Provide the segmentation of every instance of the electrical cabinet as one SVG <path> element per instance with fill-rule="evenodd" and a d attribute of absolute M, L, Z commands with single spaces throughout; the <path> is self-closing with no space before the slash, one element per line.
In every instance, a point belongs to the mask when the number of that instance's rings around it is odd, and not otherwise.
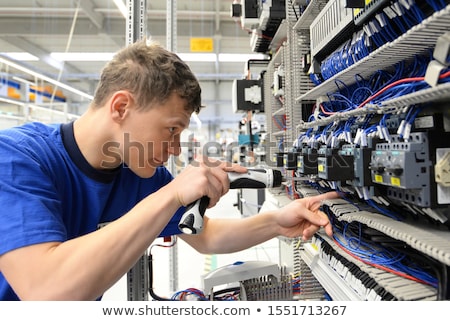
<path fill-rule="evenodd" d="M 270 143 L 267 147 L 267 158 L 273 160 L 269 165 L 282 169 L 286 179 L 285 196 L 292 200 L 332 190 L 338 190 L 344 198 L 325 202 L 322 208 L 333 224 L 334 239 L 319 232 L 310 243 L 298 242 L 292 261 L 285 259 L 280 264 L 292 265 L 299 260 L 306 265 L 319 283 L 316 288 L 325 300 L 446 300 L 450 298 L 448 275 L 450 268 L 450 153 L 450 78 L 448 56 L 450 45 L 450 1 L 355 1 L 351 2 L 338 0 L 312 0 L 308 1 L 286 1 L 286 37 L 281 46 L 271 52 L 272 58 L 264 75 L 264 106 Z M 381 260 L 380 254 L 393 258 L 390 262 Z M 280 240 L 281 247 L 286 248 L 286 240 Z M 292 254 L 283 250 L 283 256 Z"/>

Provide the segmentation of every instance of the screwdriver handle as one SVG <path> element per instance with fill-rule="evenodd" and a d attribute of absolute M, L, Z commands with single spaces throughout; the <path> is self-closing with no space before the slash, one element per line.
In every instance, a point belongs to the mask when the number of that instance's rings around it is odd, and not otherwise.
<path fill-rule="evenodd" d="M 185 212 L 180 220 L 179 224 L 179 228 L 183 233 L 188 234 L 196 234 L 200 233 L 203 227 L 203 217 L 209 203 L 209 197 L 203 195 L 203 197 L 192 203 L 187 207 Z"/>

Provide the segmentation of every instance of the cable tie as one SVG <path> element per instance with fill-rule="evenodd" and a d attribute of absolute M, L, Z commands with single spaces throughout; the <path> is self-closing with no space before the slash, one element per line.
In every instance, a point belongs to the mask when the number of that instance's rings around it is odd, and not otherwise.
<path fill-rule="evenodd" d="M 360 145 L 364 147 L 366 147 L 368 145 L 367 140 L 367 136 L 365 132 L 364 131 L 361 135 L 361 143 Z"/>
<path fill-rule="evenodd" d="M 412 6 L 411 5 L 407 0 L 399 0 L 398 2 L 404 7 L 408 10 L 410 10 Z"/>
<path fill-rule="evenodd" d="M 383 12 L 389 17 L 387 18 L 393 19 L 397 17 L 397 16 L 394 10 L 389 6 L 388 6 L 383 9 Z"/>
<path fill-rule="evenodd" d="M 380 139 L 384 139 L 384 137 L 382 129 L 380 125 L 377 125 L 377 131 L 380 138 Z"/>
<path fill-rule="evenodd" d="M 405 140 L 409 140 L 412 125 L 410 123 L 406 123 L 403 135 L 403 137 Z"/>
<path fill-rule="evenodd" d="M 405 120 L 402 120 L 397 130 L 397 134 L 400 135 L 402 135 L 405 127 L 405 122 L 406 124 Z"/>

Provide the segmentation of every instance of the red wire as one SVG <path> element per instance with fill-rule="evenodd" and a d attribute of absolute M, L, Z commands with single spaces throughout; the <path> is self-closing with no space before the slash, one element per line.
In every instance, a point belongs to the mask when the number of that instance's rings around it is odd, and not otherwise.
<path fill-rule="evenodd" d="M 322 112 L 326 115 L 332 115 L 336 113 L 338 112 L 329 112 L 325 111 L 325 110 L 322 104 L 319 105 L 319 106 Z"/>
<path fill-rule="evenodd" d="M 369 97 L 356 108 L 360 108 L 362 107 L 370 101 L 375 98 L 387 90 L 399 84 L 401 84 L 407 82 L 423 81 L 426 77 L 415 77 L 411 78 L 406 78 L 398 80 L 390 84 L 383 88 L 373 95 Z M 450 76 L 450 71 L 440 75 L 439 79 L 447 78 L 446 77 Z"/>
<path fill-rule="evenodd" d="M 383 88 L 373 95 L 369 97 L 358 106 L 357 108 L 361 108 L 362 107 L 366 104 L 373 99 L 377 97 L 384 92 L 389 89 L 399 84 L 405 83 L 408 82 L 423 81 L 424 79 L 424 77 L 416 77 L 412 78 L 406 78 L 398 80 L 390 84 Z"/>
<path fill-rule="evenodd" d="M 412 280 L 423 284 L 432 285 L 430 283 L 420 279 L 416 278 L 405 273 L 394 270 L 378 264 L 373 263 L 369 261 L 367 261 L 355 255 L 351 252 L 345 248 L 335 240 L 333 242 L 345 252 L 354 258 L 364 263 L 382 270 L 386 271 L 404 278 Z"/>
<path fill-rule="evenodd" d="M 412 82 L 422 81 L 426 78 L 424 77 L 415 77 L 411 78 L 406 78 L 398 80 L 388 85 L 380 90 L 376 93 L 369 97 L 358 106 L 357 108 L 361 108 L 362 107 L 372 100 L 380 95 L 387 90 L 395 86 L 403 83 Z M 326 115 L 332 115 L 338 112 L 329 112 L 325 111 L 323 106 L 320 103 L 320 108 L 322 112 Z M 442 78 L 450 77 L 450 71 L 447 71 L 439 76 L 439 79 L 444 79 Z"/>

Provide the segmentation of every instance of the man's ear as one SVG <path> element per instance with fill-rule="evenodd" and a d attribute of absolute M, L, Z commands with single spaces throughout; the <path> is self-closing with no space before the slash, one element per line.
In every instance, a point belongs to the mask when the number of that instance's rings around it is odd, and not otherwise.
<path fill-rule="evenodd" d="M 114 93 L 111 98 L 110 103 L 110 112 L 113 120 L 117 122 L 123 121 L 128 114 L 131 107 L 133 103 L 133 97 L 128 91 L 122 90 Z"/>

